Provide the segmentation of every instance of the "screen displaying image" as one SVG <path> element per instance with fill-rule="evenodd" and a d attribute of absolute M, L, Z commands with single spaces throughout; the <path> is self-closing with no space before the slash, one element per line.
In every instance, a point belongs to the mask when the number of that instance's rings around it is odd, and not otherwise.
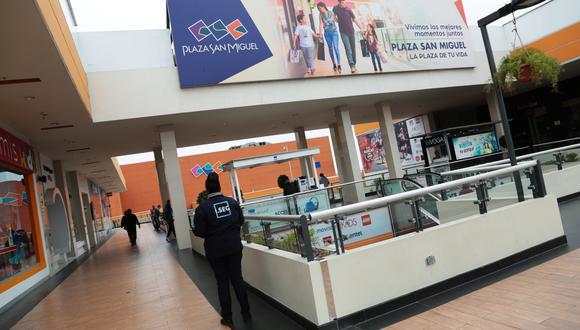
<path fill-rule="evenodd" d="M 476 157 L 499 152 L 499 145 L 495 133 L 491 132 L 458 137 L 453 137 L 452 140 L 453 147 L 457 160 L 459 160 Z"/>

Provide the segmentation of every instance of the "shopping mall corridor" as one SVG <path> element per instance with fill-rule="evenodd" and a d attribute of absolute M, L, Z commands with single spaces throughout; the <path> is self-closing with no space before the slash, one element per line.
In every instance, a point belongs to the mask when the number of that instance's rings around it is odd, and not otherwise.
<path fill-rule="evenodd" d="M 189 250 L 177 251 L 176 246 L 165 242 L 163 233 L 155 233 L 148 224 L 138 231 L 138 246 L 131 249 L 126 233 L 120 229 L 99 249 L 57 286 L 46 290 L 46 297 L 33 298 L 19 307 L 22 319 L 14 325 L 15 329 L 221 329 L 219 322 L 217 292 L 211 269 L 205 259 Z M 489 275 L 369 321 L 352 326 L 348 329 L 378 329 L 386 327 L 413 329 L 439 328 L 444 329 L 505 329 L 509 328 L 528 329 L 580 329 L 580 239 L 580 198 L 562 203 L 560 208 L 569 244 Z M 249 296 L 254 318 L 252 324 L 244 324 L 237 312 L 238 304 L 234 301 L 234 320 L 237 329 L 267 329 L 288 330 L 305 328 L 257 293 L 250 290 Z M 0 322 L 0 329 L 8 328 L 5 323 Z"/>
<path fill-rule="evenodd" d="M 185 273 L 162 241 L 149 225 L 144 225 L 138 232 L 138 246 L 132 248 L 124 230 L 117 230 L 111 239 L 105 244 L 15 325 L 14 329 L 174 329 L 221 329 L 219 315 Z"/>

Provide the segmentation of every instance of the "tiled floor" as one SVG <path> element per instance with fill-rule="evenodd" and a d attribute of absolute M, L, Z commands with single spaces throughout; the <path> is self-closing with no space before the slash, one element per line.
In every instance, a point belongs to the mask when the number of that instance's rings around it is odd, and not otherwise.
<path fill-rule="evenodd" d="M 389 327 L 395 329 L 552 329 L 580 329 L 580 248 L 576 250 L 503 280 L 395 324 Z"/>
<path fill-rule="evenodd" d="M 131 249 L 126 233 L 120 230 L 91 257 L 43 300 L 16 325 L 15 329 L 222 329 L 219 315 L 189 278 L 166 247 L 162 245 L 149 225 L 138 231 L 138 246 Z"/>

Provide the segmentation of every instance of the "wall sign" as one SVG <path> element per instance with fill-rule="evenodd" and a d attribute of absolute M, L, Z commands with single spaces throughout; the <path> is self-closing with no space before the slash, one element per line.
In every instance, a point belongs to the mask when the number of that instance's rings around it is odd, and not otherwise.
<path fill-rule="evenodd" d="M 326 10 L 317 8 L 318 1 L 286 0 L 168 0 L 168 9 L 180 83 L 182 88 L 205 85 L 290 79 L 344 75 L 351 74 L 350 66 L 357 69 L 353 73 L 395 72 L 473 67 L 474 61 L 469 30 L 466 23 L 460 0 L 395 0 L 345 1 L 345 7 L 339 7 L 336 0 L 321 1 L 327 8 L 324 32 L 319 37 L 321 17 Z M 364 34 L 371 24 L 375 32 L 372 38 L 366 37 L 371 44 L 360 42 L 365 38 Z M 303 39 L 296 42 L 297 52 L 293 51 L 295 35 L 301 35 Z M 333 64 L 342 65 L 342 74 L 335 70 Z M 304 15 L 304 21 L 297 22 L 297 15 Z M 348 35 L 347 39 L 341 38 L 337 31 Z M 329 13 L 335 13 L 336 19 L 328 19 Z M 345 45 L 344 40 L 353 40 Z"/>
<path fill-rule="evenodd" d="M 26 143 L 22 141 L 3 129 L 0 129 L 0 161 L 16 167 L 27 172 L 33 172 L 33 165 L 32 148 Z"/>
<path fill-rule="evenodd" d="M 209 162 L 202 166 L 198 164 L 190 170 L 196 179 L 197 178 L 205 174 L 206 176 L 214 172 L 218 174 L 219 174 L 223 172 L 223 167 L 220 161 L 217 162 L 213 164 L 209 163 Z"/>

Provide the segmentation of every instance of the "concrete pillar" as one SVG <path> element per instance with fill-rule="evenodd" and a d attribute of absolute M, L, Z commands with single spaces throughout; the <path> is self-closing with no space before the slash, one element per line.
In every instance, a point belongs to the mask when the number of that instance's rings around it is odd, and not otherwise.
<path fill-rule="evenodd" d="M 75 235 L 75 224 L 73 218 L 72 208 L 69 196 L 69 190 L 67 184 L 67 180 L 62 161 L 58 160 L 53 162 L 54 169 L 55 185 L 60 191 L 64 200 L 66 210 L 68 217 L 67 222 L 68 220 L 71 245 L 70 247 L 71 251 L 67 255 L 68 257 L 72 257 L 76 256 L 76 249 L 75 244 L 76 240 Z"/>
<path fill-rule="evenodd" d="M 338 125 L 335 123 L 329 125 L 330 136 L 334 157 L 335 162 L 336 172 L 340 179 L 340 182 L 343 182 L 343 161 L 342 150 L 341 146 L 343 145 L 340 141 L 338 130 Z"/>
<path fill-rule="evenodd" d="M 77 242 L 84 241 L 87 251 L 91 249 L 87 225 L 87 221 L 85 217 L 84 207 L 83 203 L 78 179 L 78 175 L 76 171 L 66 173 L 66 180 L 68 187 L 70 203 L 74 225 L 75 237 Z"/>
<path fill-rule="evenodd" d="M 396 136 L 392 114 L 391 106 L 385 102 L 381 102 L 376 105 L 377 114 L 382 136 L 387 166 L 389 173 L 389 178 L 402 178 L 404 173 L 403 173 Z"/>
<path fill-rule="evenodd" d="M 496 134 L 498 138 L 505 135 L 501 121 L 501 117 L 498 102 L 495 91 L 490 91 L 486 93 L 486 99 L 490 116 L 491 122 L 501 122 L 497 124 L 496 123 L 495 128 Z"/>
<path fill-rule="evenodd" d="M 169 198 L 166 176 L 165 175 L 165 167 L 163 159 L 162 151 L 161 147 L 156 147 L 152 150 L 154 151 L 155 162 L 157 174 L 161 197 L 161 201 L 159 204 L 163 206 Z"/>
<path fill-rule="evenodd" d="M 175 228 L 178 247 L 180 249 L 186 249 L 191 248 L 190 227 L 187 212 L 186 202 L 178 155 L 175 134 L 173 126 L 159 126 L 160 140 L 164 158 L 165 177 L 167 181 L 169 196 L 173 210 Z"/>
<path fill-rule="evenodd" d="M 306 135 L 305 136 L 305 131 L 304 127 L 299 127 L 294 129 L 295 136 L 295 140 L 297 145 L 297 149 L 306 149 L 308 148 Z M 308 164 L 308 160 L 305 158 L 299 160 L 302 176 L 308 176 L 308 171 L 310 164 Z"/>
<path fill-rule="evenodd" d="M 357 150 L 355 144 L 355 138 L 348 108 L 345 106 L 340 106 L 336 108 L 337 127 L 339 140 L 341 147 L 342 168 L 341 183 L 361 180 L 361 173 L 358 161 Z M 359 202 L 365 200 L 364 190 L 362 184 L 355 184 L 343 188 L 343 195 L 345 203 L 349 204 Z"/>

